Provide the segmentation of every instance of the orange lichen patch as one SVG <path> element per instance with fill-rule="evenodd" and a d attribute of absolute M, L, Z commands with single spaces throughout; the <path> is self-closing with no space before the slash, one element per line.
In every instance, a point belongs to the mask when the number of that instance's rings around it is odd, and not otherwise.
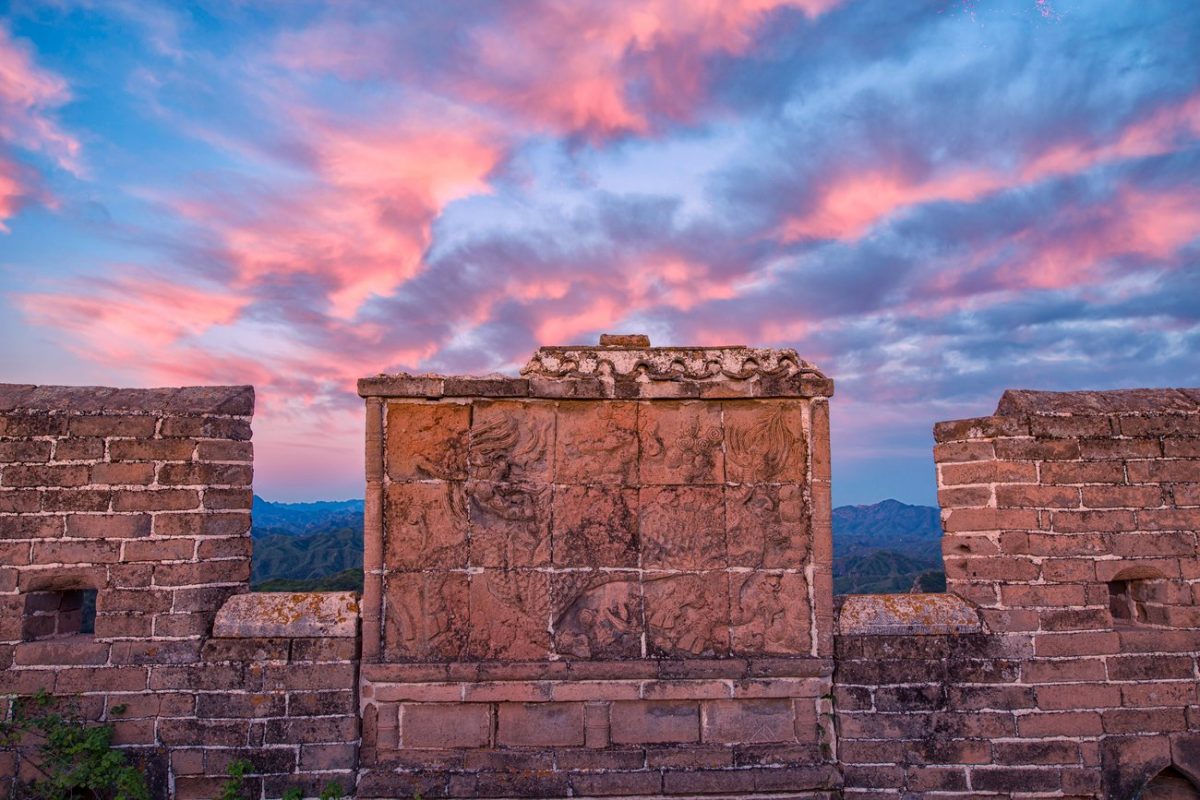
<path fill-rule="evenodd" d="M 894 594 L 890 595 L 851 595 L 845 598 L 838 619 L 839 632 L 844 635 L 893 635 L 900 634 L 923 635 L 982 632 L 982 627 L 977 611 L 964 600 L 952 594 Z"/>
<path fill-rule="evenodd" d="M 283 637 L 354 636 L 360 611 L 357 595 L 349 592 L 307 593 L 251 593 L 232 596 L 219 611 L 214 624 L 214 637 Z"/>

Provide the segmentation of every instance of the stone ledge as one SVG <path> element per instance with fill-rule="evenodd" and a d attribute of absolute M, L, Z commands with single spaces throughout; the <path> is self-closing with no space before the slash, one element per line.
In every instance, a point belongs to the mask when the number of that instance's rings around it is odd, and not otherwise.
<path fill-rule="evenodd" d="M 850 595 L 845 598 L 838 615 L 837 630 L 840 635 L 936 635 L 982 633 L 983 629 L 978 613 L 969 603 L 953 594 L 893 594 L 889 595 Z"/>
<path fill-rule="evenodd" d="M 1000 400 L 994 415 L 1010 417 L 1031 415 L 1035 416 L 1131 414 L 1192 413 L 1200 411 L 1200 388 L 1147 388 L 1141 389 L 1061 392 L 1026 390 L 1006 390 Z"/>
<path fill-rule="evenodd" d="M 353 592 L 253 592 L 235 595 L 229 598 L 217 613 L 213 629 L 213 638 L 269 638 L 352 637 L 356 636 L 360 610 L 357 594 Z"/>
<path fill-rule="evenodd" d="M 0 384 L 0 412 L 26 413 L 53 412 L 80 414 L 122 413 L 135 414 L 252 416 L 254 408 L 254 390 L 252 386 L 204 386 L 172 388 L 131 389 L 106 387 Z"/>

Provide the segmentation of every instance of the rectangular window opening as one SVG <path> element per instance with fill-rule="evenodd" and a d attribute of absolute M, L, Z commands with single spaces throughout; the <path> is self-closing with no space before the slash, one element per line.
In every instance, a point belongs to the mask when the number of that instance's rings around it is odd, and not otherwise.
<path fill-rule="evenodd" d="M 96 600 L 96 589 L 74 589 L 59 591 L 37 591 L 26 594 L 22 631 L 22 641 L 58 640 L 81 635 L 94 635 Z"/>

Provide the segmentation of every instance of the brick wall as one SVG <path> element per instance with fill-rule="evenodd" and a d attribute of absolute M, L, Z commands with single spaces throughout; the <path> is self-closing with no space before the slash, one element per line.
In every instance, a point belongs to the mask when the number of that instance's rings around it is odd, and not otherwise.
<path fill-rule="evenodd" d="M 250 566 L 253 390 L 249 387 L 136 390 L 0 385 L 0 666 L 0 696 L 45 692 L 77 698 L 86 717 L 113 723 L 117 742 L 144 762 L 159 796 L 212 797 L 216 780 L 233 758 L 245 757 L 256 764 L 251 787 L 277 797 L 289 780 L 310 786 L 332 777 L 351 785 L 358 731 L 355 688 L 357 607 L 352 597 L 338 596 L 339 611 L 321 613 L 321 596 L 284 596 L 254 616 L 275 622 L 273 629 L 237 624 L 239 604 L 273 599 L 246 596 Z M 95 592 L 94 631 L 82 627 L 81 599 Z M 16 768 L 11 760 L 0 765 L 8 778 Z M 229 617 L 214 637 L 214 618 Z"/>
<path fill-rule="evenodd" d="M 362 694 L 364 712 L 362 797 L 630 795 L 801 792 L 824 798 L 839 785 L 826 709 L 832 672 L 828 404 L 833 384 L 791 350 L 651 348 L 646 344 L 539 349 L 519 378 L 379 376 L 359 383 L 367 404 L 367 495 Z"/>
<path fill-rule="evenodd" d="M 835 675 L 843 768 L 848 797 L 907 797 L 942 792 L 961 797 L 1056 796 L 1128 798 L 1169 764 L 1200 784 L 1200 708 L 1197 697 L 1197 652 L 1200 648 L 1200 564 L 1196 539 L 1200 524 L 1200 393 L 1194 389 L 1080 393 L 1007 392 L 992 417 L 938 424 L 935 435 L 948 590 L 978 606 L 980 633 L 945 633 L 916 601 L 903 636 L 843 616 Z M 880 607 L 887 599 L 863 601 Z"/>

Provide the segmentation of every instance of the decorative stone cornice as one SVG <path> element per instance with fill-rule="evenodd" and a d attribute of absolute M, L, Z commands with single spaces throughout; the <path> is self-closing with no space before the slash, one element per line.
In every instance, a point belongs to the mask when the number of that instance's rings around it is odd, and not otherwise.
<path fill-rule="evenodd" d="M 710 347 L 651 347 L 644 336 L 604 336 L 601 341 L 617 341 L 621 344 L 540 347 L 522 369 L 520 379 L 496 375 L 482 377 L 382 375 L 360 381 L 358 389 L 361 396 L 429 397 L 456 396 L 507 396 L 637 399 L 751 397 L 827 397 L 833 394 L 833 381 L 790 349 L 751 348 L 741 345 Z"/>

